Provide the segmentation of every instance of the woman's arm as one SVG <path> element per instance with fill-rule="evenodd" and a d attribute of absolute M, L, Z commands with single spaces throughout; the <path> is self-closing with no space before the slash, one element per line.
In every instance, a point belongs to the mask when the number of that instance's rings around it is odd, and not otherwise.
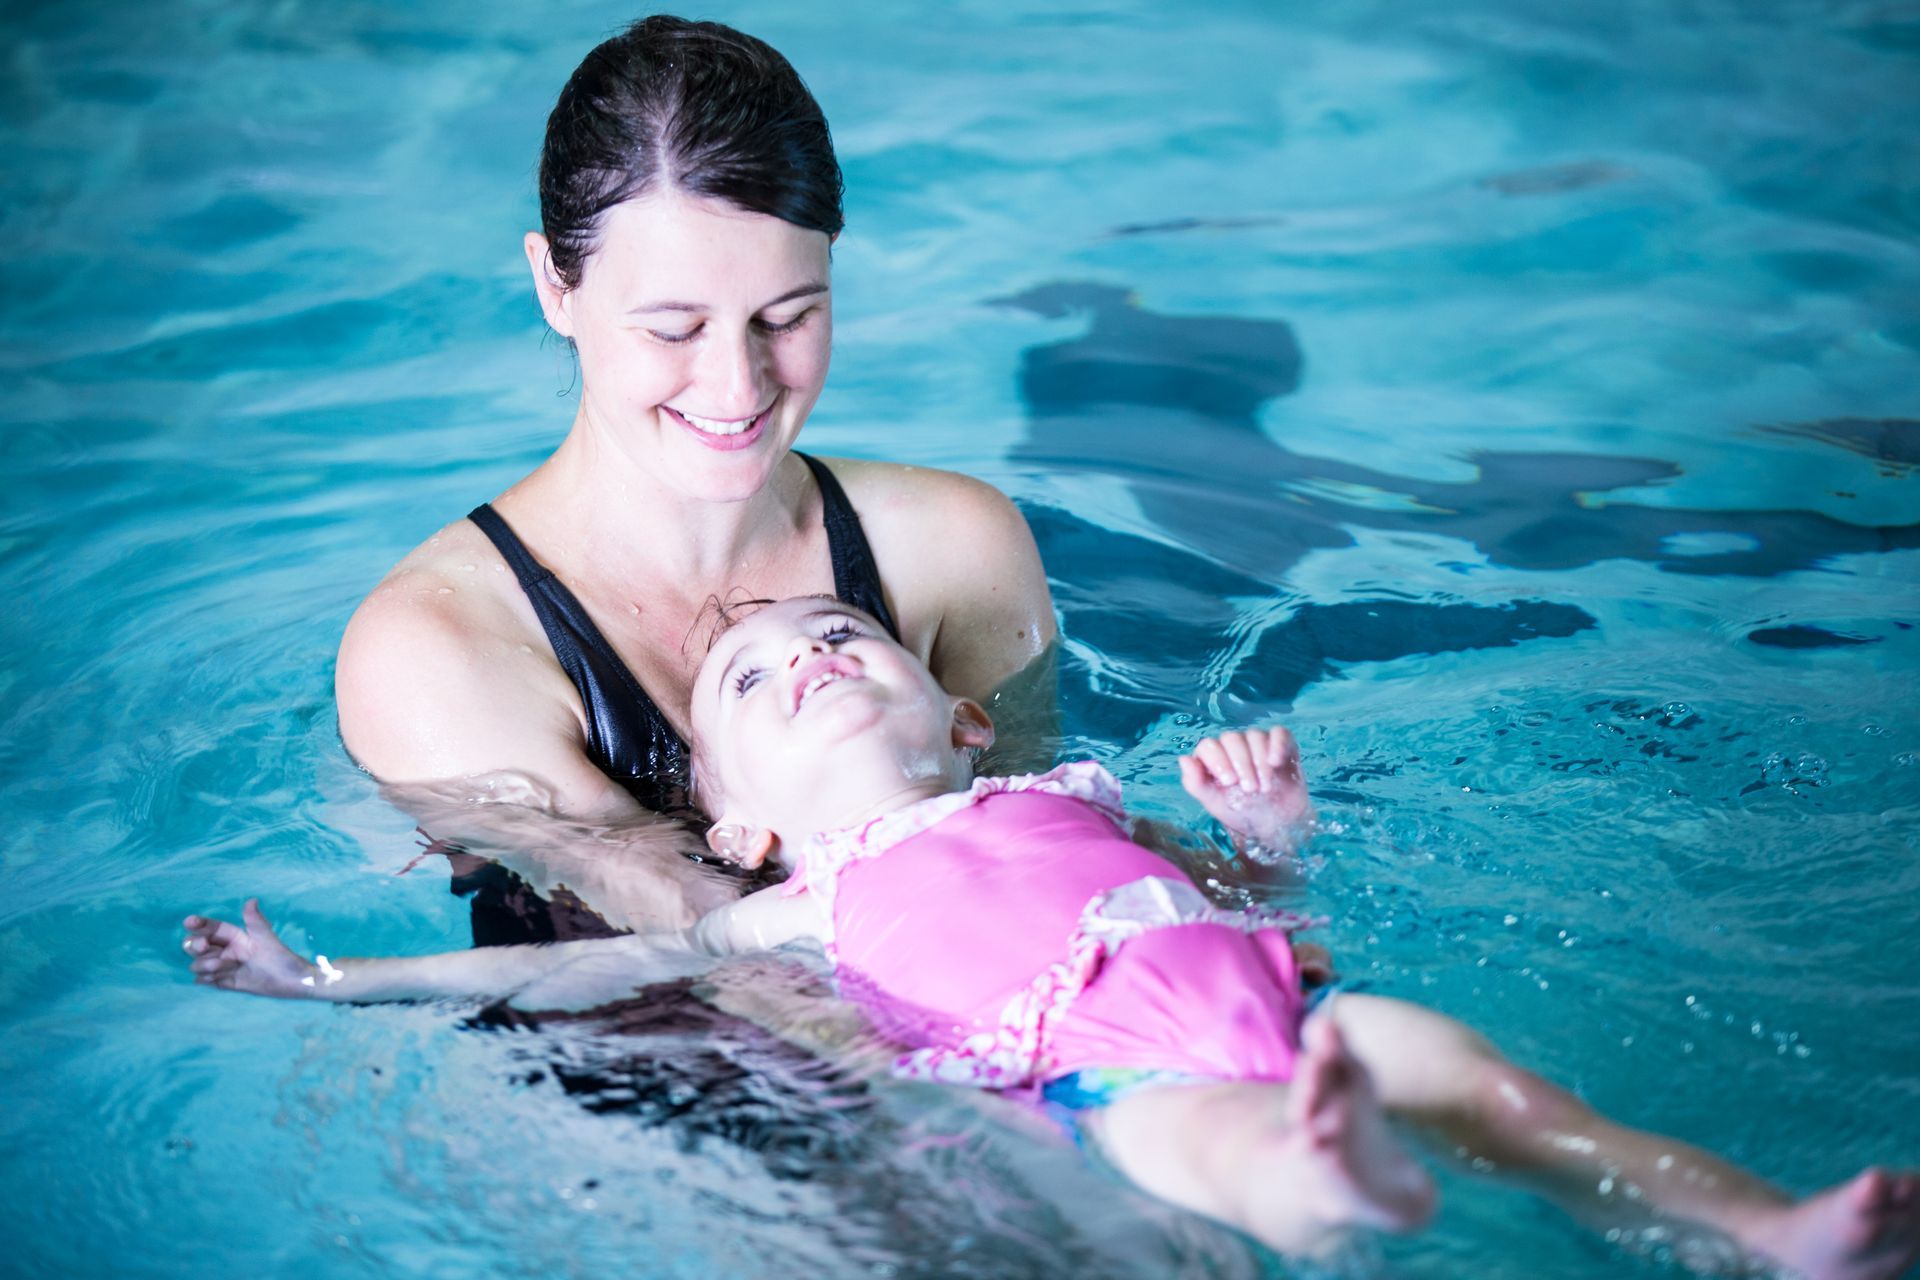
<path fill-rule="evenodd" d="M 303 958 L 285 945 L 259 909 L 256 899 L 245 903 L 240 925 L 197 915 L 186 917 L 184 946 L 198 983 L 250 994 L 351 1003 L 534 996 L 547 1008 L 590 986 L 604 999 L 652 983 L 703 971 L 719 958 L 773 947 L 818 933 L 808 900 L 781 898 L 776 890 L 765 890 L 711 913 L 687 929 L 674 932 L 543 945 L 496 947 L 416 957 Z"/>
<path fill-rule="evenodd" d="M 1049 764 L 1057 742 L 1056 622 L 1045 572 L 1030 530 L 1014 503 L 989 484 L 956 473 L 890 464 L 835 459 L 830 461 L 859 513 L 908 647 L 919 655 L 948 692 L 980 701 L 996 719 L 995 769 L 1012 771 Z"/>
<path fill-rule="evenodd" d="M 506 863 L 545 893 L 563 884 L 615 926 L 644 932 L 687 927 L 707 912 L 738 897 L 738 883 L 688 859 L 706 851 L 690 832 L 646 810 L 587 758 L 577 693 L 544 646 L 533 644 L 515 610 L 520 602 L 453 581 L 446 564 L 496 562 L 476 529 L 454 524 L 438 535 L 452 561 L 410 557 L 357 609 L 343 640 L 335 673 L 342 740 L 357 761 L 385 783 L 387 797 L 414 816 L 434 838 Z"/>

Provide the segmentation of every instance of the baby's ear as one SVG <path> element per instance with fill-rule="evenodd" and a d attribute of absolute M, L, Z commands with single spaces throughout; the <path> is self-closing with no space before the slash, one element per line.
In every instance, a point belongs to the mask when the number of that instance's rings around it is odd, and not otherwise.
<path fill-rule="evenodd" d="M 955 700 L 953 708 L 952 741 L 954 747 L 985 749 L 992 745 L 995 735 L 994 727 L 988 714 L 980 704 L 970 699 L 962 698 Z"/>
<path fill-rule="evenodd" d="M 774 837 L 771 831 L 734 822 L 723 821 L 708 829 L 706 842 L 710 850 L 723 859 L 746 870 L 757 870 L 765 863 L 774 846 Z"/>

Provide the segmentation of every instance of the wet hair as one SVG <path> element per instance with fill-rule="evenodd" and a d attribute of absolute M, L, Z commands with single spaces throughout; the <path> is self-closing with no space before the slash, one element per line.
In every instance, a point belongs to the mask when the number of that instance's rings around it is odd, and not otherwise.
<path fill-rule="evenodd" d="M 654 14 L 594 48 L 570 77 L 549 117 L 539 170 L 541 217 L 554 273 L 567 289 L 578 286 L 585 261 L 598 247 L 602 218 L 611 207 L 661 188 L 684 191 L 834 236 L 843 228 L 843 180 L 824 115 L 807 87 L 785 58 L 764 42 L 721 24 Z"/>

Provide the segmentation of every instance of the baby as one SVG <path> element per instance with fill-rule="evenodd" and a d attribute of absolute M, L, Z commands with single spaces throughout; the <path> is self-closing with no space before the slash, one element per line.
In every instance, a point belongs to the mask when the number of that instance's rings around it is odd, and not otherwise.
<path fill-rule="evenodd" d="M 1316 1251 L 1356 1225 L 1407 1231 L 1431 1216 L 1434 1184 L 1385 1123 L 1391 1112 L 1476 1157 L 1568 1197 L 1599 1184 L 1623 1189 L 1599 1214 L 1615 1225 L 1634 1213 L 1686 1224 L 1811 1277 L 1893 1277 L 1920 1251 L 1920 1176 L 1873 1170 L 1801 1202 L 1703 1152 L 1607 1122 L 1564 1091 L 1508 1062 L 1471 1029 L 1412 1003 L 1348 993 L 1310 1007 L 1302 978 L 1326 977 L 1316 949 L 1290 943 L 1297 918 L 1215 909 L 1175 865 L 1129 839 L 1115 781 L 1088 762 L 1022 778 L 972 778 L 971 755 L 993 738 L 982 707 L 944 694 L 922 664 L 861 612 L 821 597 L 762 607 L 718 638 L 696 679 L 692 706 L 696 798 L 716 820 L 707 838 L 715 853 L 750 868 L 774 858 L 789 880 L 713 912 L 682 933 L 422 957 L 308 962 L 286 949 L 251 902 L 242 926 L 189 916 L 186 945 L 200 982 L 258 994 L 353 1001 L 511 994 L 533 1007 L 609 997 L 708 959 L 810 938 L 824 946 L 842 991 L 903 1049 L 901 1074 L 1038 1096 L 1065 1110 L 1118 1169 L 1150 1193 L 1235 1226 L 1285 1252 Z M 1310 812 L 1291 736 L 1279 729 L 1209 738 L 1179 763 L 1185 788 L 1240 838 L 1283 848 Z"/>

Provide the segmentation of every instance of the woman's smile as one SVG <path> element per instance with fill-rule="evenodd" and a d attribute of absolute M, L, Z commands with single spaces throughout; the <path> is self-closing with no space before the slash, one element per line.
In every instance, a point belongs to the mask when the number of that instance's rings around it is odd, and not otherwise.
<path fill-rule="evenodd" d="M 775 402 L 755 415 L 734 420 L 708 419 L 668 406 L 660 406 L 670 418 L 687 428 L 694 438 L 707 447 L 723 451 L 739 450 L 749 447 L 761 438 L 778 402 L 777 396 Z"/>

